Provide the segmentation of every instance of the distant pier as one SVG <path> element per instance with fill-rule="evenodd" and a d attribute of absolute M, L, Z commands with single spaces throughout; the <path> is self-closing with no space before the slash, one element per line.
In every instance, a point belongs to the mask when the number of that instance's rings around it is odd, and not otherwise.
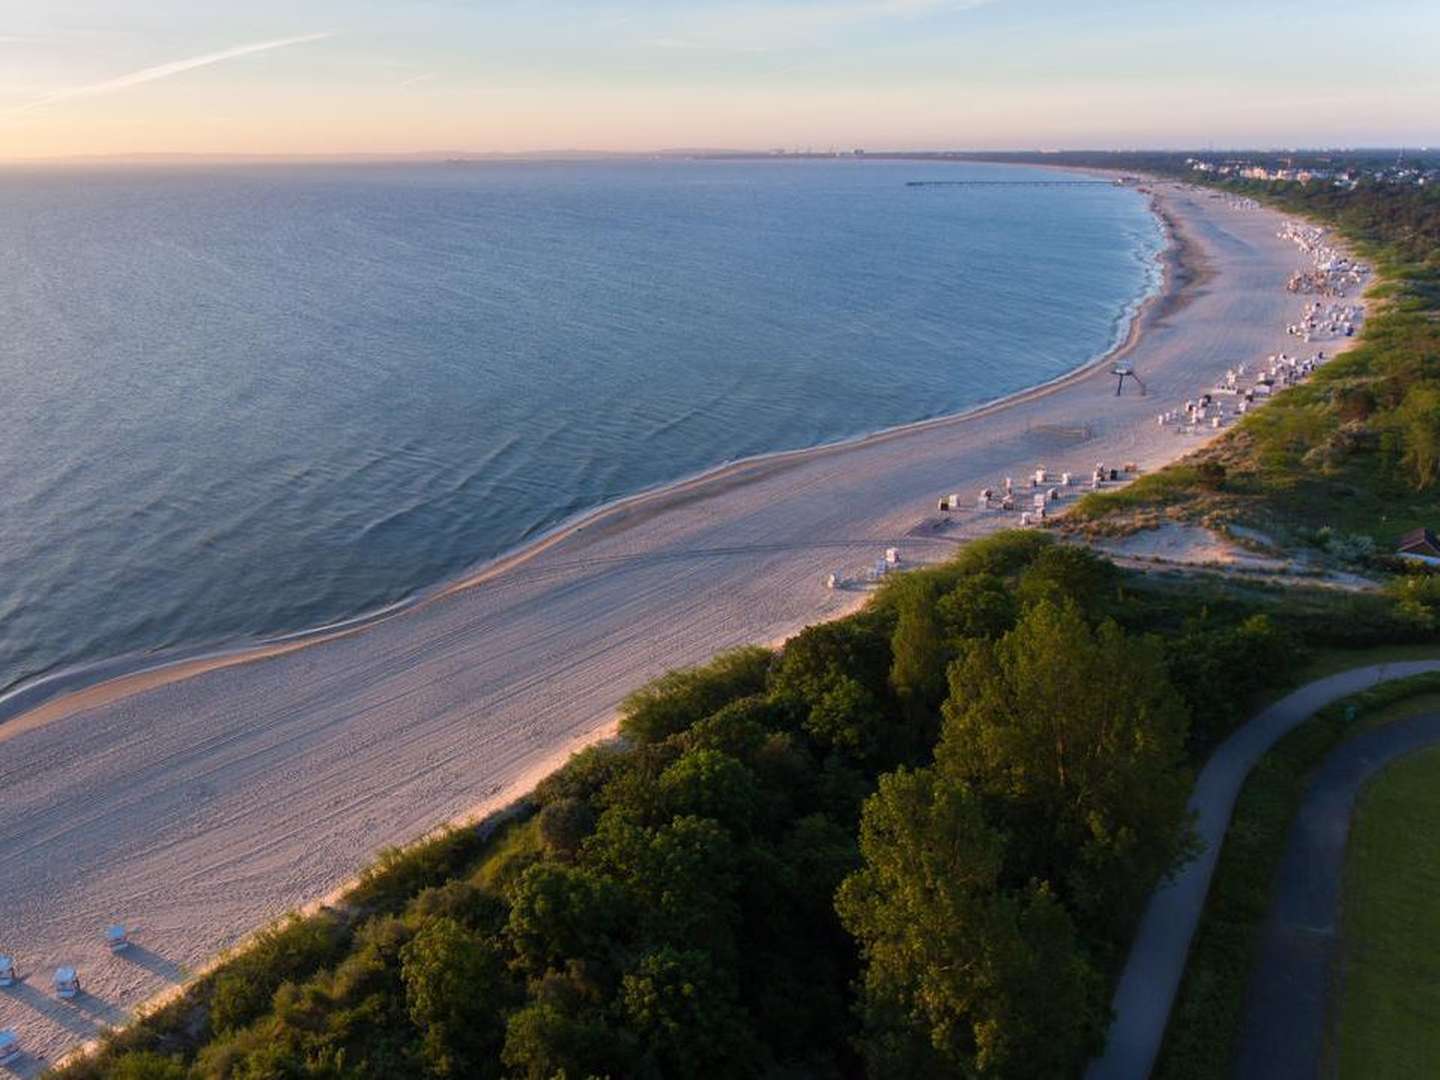
<path fill-rule="evenodd" d="M 1064 186 L 1115 186 L 1114 181 L 1098 180 L 1078 180 L 913 180 L 905 182 L 907 187 L 1000 186 L 1039 186 L 1043 187 Z"/>

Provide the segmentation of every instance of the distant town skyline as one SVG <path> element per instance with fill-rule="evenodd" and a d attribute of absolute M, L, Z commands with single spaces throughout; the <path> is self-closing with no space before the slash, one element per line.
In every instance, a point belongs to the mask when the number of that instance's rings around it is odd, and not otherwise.
<path fill-rule="evenodd" d="M 983 149 L 1433 145 L 1440 142 L 1439 8 L 1409 0 L 1194 4 L 1137 0 L 1068 4 L 1045 0 L 744 0 L 571 3 L 368 2 L 259 0 L 202 11 L 181 0 L 0 0 L 0 159 L 146 154 L 247 154 L 532 153 L 565 149 L 636 152 L 678 147 L 771 148 Z"/>

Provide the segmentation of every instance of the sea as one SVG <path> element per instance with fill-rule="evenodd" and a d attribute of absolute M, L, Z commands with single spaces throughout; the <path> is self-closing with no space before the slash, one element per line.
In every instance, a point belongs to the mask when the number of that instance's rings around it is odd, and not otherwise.
<path fill-rule="evenodd" d="M 1032 168 L 919 161 L 809 160 L 9 167 L 0 174 L 0 687 L 11 704 L 128 667 L 333 625 L 406 602 L 607 502 L 756 454 L 830 443 L 976 406 L 1060 376 L 1113 348 L 1158 280 L 1163 233 L 1139 192 L 1109 184 L 1034 184 L 1076 175 Z"/>

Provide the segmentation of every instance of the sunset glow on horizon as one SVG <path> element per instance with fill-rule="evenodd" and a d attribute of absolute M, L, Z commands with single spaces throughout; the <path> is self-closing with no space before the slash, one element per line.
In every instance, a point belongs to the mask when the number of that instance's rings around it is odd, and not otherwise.
<path fill-rule="evenodd" d="M 554 3 L 294 3 L 260 0 L 216 13 L 176 1 L 54 0 L 44 5 L 0 0 L 0 159 L 93 155 L 623 151 L 686 147 L 769 148 L 995 148 L 1295 145 L 1417 145 L 1440 141 L 1440 72 L 1432 60 L 1440 44 L 1440 13 L 1426 4 L 1388 0 L 1359 6 L 1332 2 L 1186 5 L 1135 1 L 1077 5 L 1044 0 L 840 0 Z"/>

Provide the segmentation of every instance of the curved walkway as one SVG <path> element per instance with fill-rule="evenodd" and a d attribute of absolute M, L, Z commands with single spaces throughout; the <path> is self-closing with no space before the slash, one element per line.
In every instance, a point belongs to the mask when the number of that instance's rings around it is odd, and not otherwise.
<path fill-rule="evenodd" d="M 1313 781 L 1290 832 L 1255 969 L 1250 982 L 1235 1075 L 1242 1080 L 1270 1080 L 1283 1076 L 1316 1077 L 1321 1065 L 1333 959 L 1337 943 L 1344 860 L 1356 799 L 1362 787 L 1377 773 L 1400 758 L 1440 742 L 1440 715 L 1428 714 L 1357 736 L 1330 753 Z"/>
<path fill-rule="evenodd" d="M 1212 755 L 1200 773 L 1190 803 L 1203 849 L 1200 855 L 1153 895 L 1145 911 L 1112 1004 L 1115 1015 L 1104 1054 L 1095 1060 L 1087 1072 L 1088 1080 L 1138 1080 L 1148 1076 L 1155 1063 L 1236 799 L 1248 773 L 1273 744 L 1324 705 L 1382 683 L 1440 669 L 1440 659 L 1374 665 L 1349 671 L 1312 682 L 1273 704 L 1230 736 Z"/>

